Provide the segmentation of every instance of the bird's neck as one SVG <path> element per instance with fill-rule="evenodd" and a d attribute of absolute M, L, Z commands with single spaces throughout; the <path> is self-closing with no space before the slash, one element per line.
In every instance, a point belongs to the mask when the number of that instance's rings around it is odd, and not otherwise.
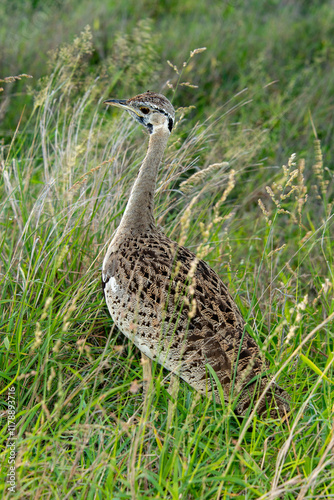
<path fill-rule="evenodd" d="M 130 197 L 117 232 L 126 233 L 131 232 L 132 234 L 144 232 L 155 227 L 155 221 L 153 213 L 154 203 L 154 196 L 156 185 L 156 180 L 160 163 L 162 159 L 169 135 L 169 131 L 162 127 L 150 135 L 149 143 L 147 152 L 140 169 L 139 173 L 131 191 Z"/>

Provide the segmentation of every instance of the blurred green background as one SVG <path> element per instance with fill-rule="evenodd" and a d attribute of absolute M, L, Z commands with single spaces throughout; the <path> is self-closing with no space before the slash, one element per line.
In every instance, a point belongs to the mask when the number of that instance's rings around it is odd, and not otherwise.
<path fill-rule="evenodd" d="M 0 62 L 2 78 L 27 73 L 35 78 L 28 83 L 34 89 L 39 78 L 52 70 L 50 51 L 56 51 L 62 44 L 70 43 L 88 24 L 92 31 L 93 51 L 86 56 L 84 78 L 100 78 L 101 93 L 126 97 L 150 89 L 169 93 L 165 83 L 174 76 L 167 59 L 180 68 L 194 48 L 207 47 L 206 51 L 191 61 L 183 75 L 185 82 L 191 72 L 192 84 L 198 85 L 198 89 L 179 87 L 174 97 L 174 106 L 195 105 L 197 109 L 190 115 L 201 121 L 244 89 L 243 98 L 250 103 L 235 109 L 233 121 L 240 124 L 247 130 L 262 129 L 262 150 L 257 155 L 278 162 L 285 161 L 296 148 L 301 155 L 309 155 L 314 137 L 313 120 L 316 133 L 321 142 L 327 166 L 331 164 L 333 152 L 334 56 L 334 1 L 273 0 L 227 1 L 151 1 L 137 0 L 109 1 L 83 0 L 79 2 L 72 0 L 2 0 L 0 7 Z M 1 135 L 9 142 L 25 104 L 23 120 L 29 115 L 33 100 L 27 94 L 27 80 L 23 79 L 19 82 L 2 84 L 4 91 L 1 95 Z"/>

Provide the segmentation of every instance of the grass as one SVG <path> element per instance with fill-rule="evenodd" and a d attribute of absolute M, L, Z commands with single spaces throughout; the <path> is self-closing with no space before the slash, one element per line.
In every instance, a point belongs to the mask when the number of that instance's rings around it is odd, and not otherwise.
<path fill-rule="evenodd" d="M 296 157 L 286 153 L 283 168 L 262 159 L 267 146 L 273 151 L 285 138 L 277 128 L 264 132 L 267 117 L 256 126 L 259 116 L 273 113 L 273 97 L 261 104 L 264 90 L 231 91 L 218 108 L 203 112 L 204 87 L 176 86 L 180 76 L 167 63 L 159 70 L 174 87 L 164 92 L 178 104 L 198 104 L 198 110 L 178 109 L 176 129 L 171 136 L 159 176 L 156 200 L 156 218 L 167 234 L 202 255 L 230 287 L 247 322 L 247 328 L 263 348 L 279 383 L 291 394 L 291 415 L 287 424 L 258 418 L 253 411 L 242 424 L 235 419 L 230 405 L 222 407 L 198 395 L 182 381 L 176 394 L 169 395 L 170 374 L 154 364 L 150 391 L 142 395 L 142 367 L 138 351 L 114 328 L 101 292 L 100 269 L 107 244 L 122 215 L 134 177 L 145 154 L 147 137 L 126 117 L 105 112 L 102 102 L 107 95 L 124 97 L 126 91 L 159 79 L 155 64 L 158 57 L 150 44 L 153 28 L 145 26 L 130 36 L 118 36 L 115 45 L 123 50 L 99 66 L 100 80 L 91 66 L 95 42 L 88 30 L 50 57 L 48 73 L 33 89 L 33 103 L 15 123 L 16 131 L 1 147 L 1 356 L 1 492 L 3 498 L 66 498 L 275 499 L 334 498 L 333 453 L 334 440 L 333 339 L 333 180 L 330 163 L 330 149 L 315 121 L 311 148 L 302 138 L 299 153 L 296 128 L 291 124 Z M 208 50 L 188 58 L 179 83 L 202 80 Z M 7 481 L 11 456 L 10 438 L 12 405 L 15 409 L 16 488 L 11 492 Z M 278 98 L 276 118 L 300 104 L 302 97 L 294 95 L 287 105 Z M 137 55 L 124 72 L 124 62 L 141 38 Z M 253 125 L 247 128 L 247 118 L 256 109 Z M 214 87 L 215 72 L 209 71 L 207 79 Z M 183 15 L 190 15 L 185 2 Z M 310 95 L 317 89 L 310 84 Z M 144 28 L 148 37 L 140 37 Z M 328 33 L 322 24 L 318 29 Z"/>

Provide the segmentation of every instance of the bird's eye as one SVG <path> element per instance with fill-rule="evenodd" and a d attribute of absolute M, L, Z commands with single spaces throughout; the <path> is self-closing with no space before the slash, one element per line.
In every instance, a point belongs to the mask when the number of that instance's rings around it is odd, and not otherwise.
<path fill-rule="evenodd" d="M 139 108 L 142 113 L 144 114 L 148 114 L 150 111 L 150 109 L 146 107 L 141 107 Z"/>

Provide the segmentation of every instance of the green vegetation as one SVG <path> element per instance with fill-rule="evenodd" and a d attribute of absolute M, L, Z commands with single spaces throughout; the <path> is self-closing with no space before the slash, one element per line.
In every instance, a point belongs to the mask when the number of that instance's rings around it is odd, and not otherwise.
<path fill-rule="evenodd" d="M 0 489 L 3 498 L 224 499 L 275 499 L 334 498 L 333 452 L 334 436 L 333 166 L 334 14 L 331 2 L 218 2 L 156 2 L 125 0 L 121 2 L 6 0 L 0 4 L 0 58 L 4 91 L 0 93 L 1 170 L 0 259 L 1 294 L 0 383 L 1 396 Z M 160 173 L 156 201 L 156 217 L 168 235 L 189 247 L 208 261 L 228 285 L 248 323 L 247 328 L 261 345 L 279 382 L 291 395 L 291 414 L 287 423 L 260 419 L 252 413 L 242 424 L 233 417 L 232 403 L 223 408 L 197 394 L 181 381 L 177 395 L 167 392 L 171 375 L 155 364 L 149 392 L 143 397 L 141 355 L 113 326 L 100 288 L 100 268 L 107 244 L 120 219 L 146 147 L 146 135 L 126 116 L 103 109 L 104 97 L 129 97 L 147 89 L 164 92 L 177 108 L 177 120 Z M 16 489 L 9 491 L 8 475 L 11 456 L 10 439 L 12 406 L 15 410 Z M 27 73 L 35 78 L 7 79 Z"/>

